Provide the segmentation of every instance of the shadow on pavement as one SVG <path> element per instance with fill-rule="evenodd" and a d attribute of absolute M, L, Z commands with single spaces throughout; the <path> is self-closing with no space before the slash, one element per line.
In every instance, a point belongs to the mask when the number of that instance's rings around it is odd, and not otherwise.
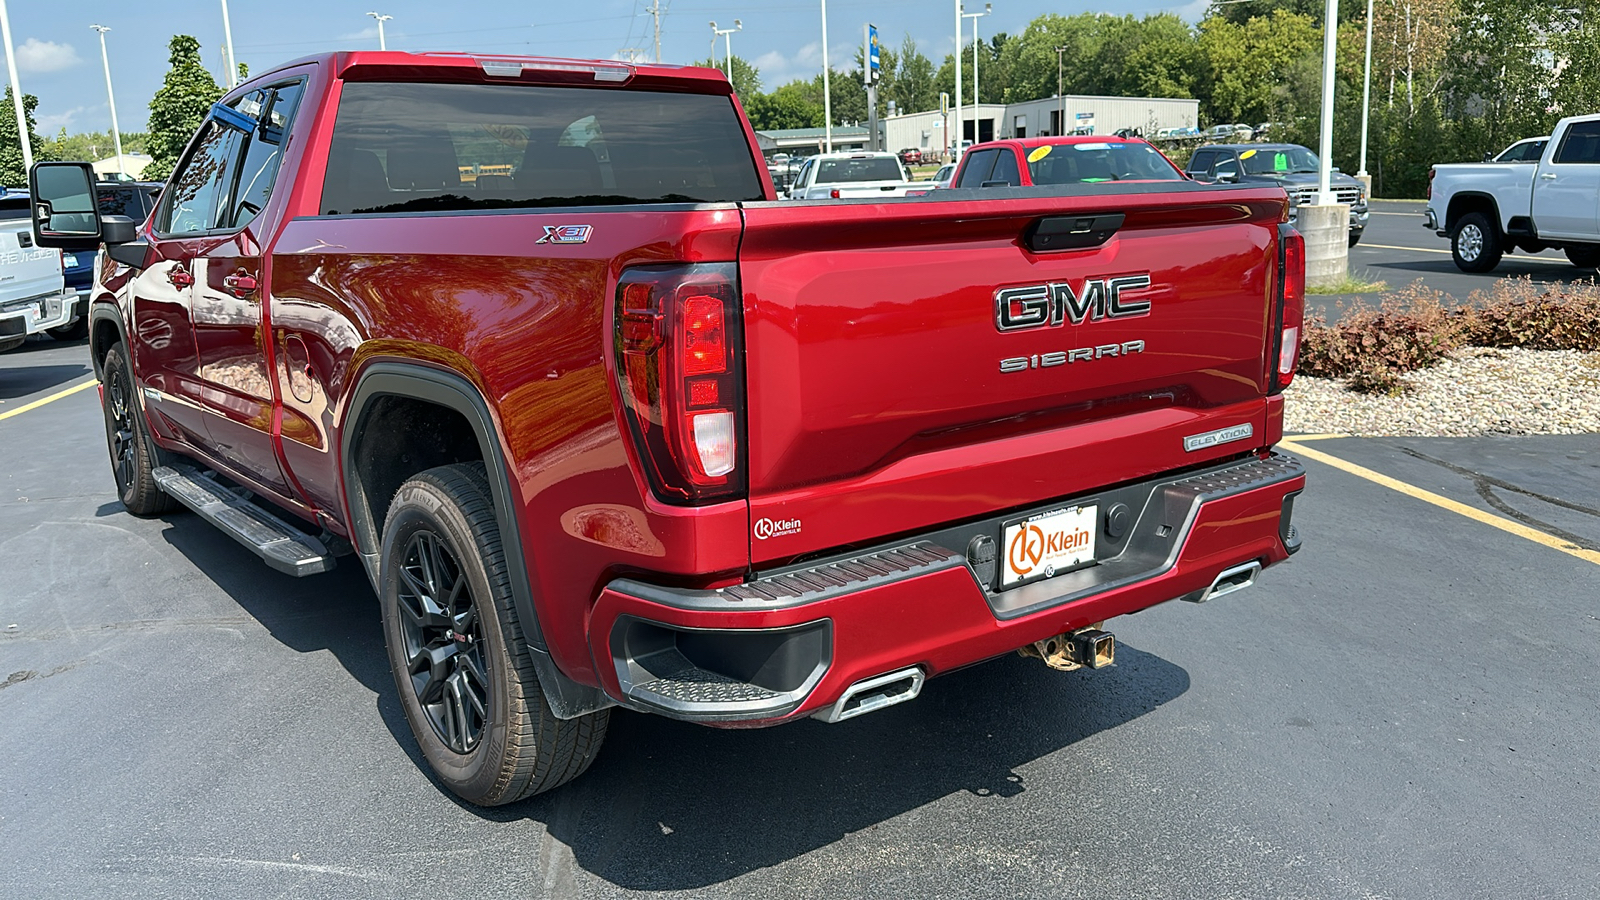
<path fill-rule="evenodd" d="M 1003 800 L 1030 790 L 1021 767 L 1137 718 L 1187 692 L 1190 682 L 1185 669 L 1124 644 L 1114 669 L 1060 674 L 1035 661 L 1011 655 L 930 681 L 916 701 L 835 726 L 808 719 L 768 730 L 718 730 L 616 709 L 600 759 L 586 775 L 561 789 L 506 807 L 487 810 L 462 804 L 441 787 L 441 794 L 488 821 L 536 820 L 571 850 L 578 867 L 633 891 L 700 888 L 790 860 L 957 792 Z M 325 575 L 299 580 L 277 573 L 196 517 L 178 512 L 162 535 L 280 641 L 299 653 L 328 649 L 355 678 L 377 695 L 378 714 L 417 767 L 427 771 L 406 723 L 387 664 L 375 595 L 354 559 Z"/>
<path fill-rule="evenodd" d="M 0 400 L 10 400 L 57 387 L 93 374 L 89 363 L 60 365 L 16 365 L 17 360 L 7 359 L 10 364 L 0 368 Z M 24 352 L 19 350 L 12 354 Z"/>

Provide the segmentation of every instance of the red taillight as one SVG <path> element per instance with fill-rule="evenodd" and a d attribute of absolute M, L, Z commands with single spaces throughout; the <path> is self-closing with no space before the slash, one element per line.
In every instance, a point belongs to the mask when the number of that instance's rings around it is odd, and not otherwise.
<path fill-rule="evenodd" d="M 1300 341 L 1302 337 L 1306 290 L 1306 257 L 1304 237 L 1290 226 L 1281 226 L 1283 246 L 1281 281 L 1282 290 L 1279 316 L 1280 330 L 1275 372 L 1275 388 L 1280 391 L 1292 382 L 1297 364 Z"/>
<path fill-rule="evenodd" d="M 618 283 L 613 352 L 624 415 L 646 475 L 655 494 L 666 502 L 691 504 L 743 494 L 746 480 L 740 466 L 740 444 L 744 430 L 741 319 L 734 264 L 702 264 L 670 267 L 646 266 L 627 269 Z"/>
<path fill-rule="evenodd" d="M 1426 192 L 1426 199 L 1431 200 L 1432 198 L 1432 190 L 1434 179 L 1436 175 L 1436 171 L 1434 168 L 1430 167 L 1428 174 L 1428 180 Z"/>

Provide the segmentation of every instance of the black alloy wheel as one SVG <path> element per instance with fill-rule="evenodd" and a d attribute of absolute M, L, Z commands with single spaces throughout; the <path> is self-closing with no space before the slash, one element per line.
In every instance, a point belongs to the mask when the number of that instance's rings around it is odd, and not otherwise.
<path fill-rule="evenodd" d="M 398 604 L 410 679 L 419 703 L 442 743 L 455 753 L 468 754 L 481 742 L 489 716 L 491 688 L 478 610 L 465 571 L 449 547 L 431 530 L 412 533 L 403 553 Z"/>
<path fill-rule="evenodd" d="M 120 495 L 125 494 L 138 477 L 138 433 L 133 418 L 131 387 L 125 374 L 120 367 L 108 369 L 106 373 L 104 405 L 107 422 L 108 449 L 110 453 L 115 481 Z"/>
<path fill-rule="evenodd" d="M 147 432 L 143 412 L 138 404 L 137 390 L 123 345 L 119 343 L 108 350 L 102 363 L 103 394 L 102 403 L 108 449 L 119 500 L 131 514 L 141 517 L 155 516 L 177 509 L 176 501 L 163 492 L 155 480 L 154 472 L 157 465 L 157 452 Z"/>

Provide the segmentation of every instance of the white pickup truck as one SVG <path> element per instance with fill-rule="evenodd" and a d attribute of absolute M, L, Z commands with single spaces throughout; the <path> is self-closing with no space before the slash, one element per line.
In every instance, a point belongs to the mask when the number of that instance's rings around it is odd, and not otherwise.
<path fill-rule="evenodd" d="M 31 202 L 25 193 L 0 195 L 0 353 L 22 346 L 29 335 L 70 325 L 76 317 L 76 291 L 64 288 L 64 273 L 61 250 L 36 247 L 31 230 Z"/>
<path fill-rule="evenodd" d="M 819 154 L 806 160 L 786 194 L 789 199 L 799 200 L 868 198 L 873 197 L 901 197 L 913 186 L 910 176 L 895 153 L 857 151 Z"/>
<path fill-rule="evenodd" d="M 1488 272 L 1496 267 L 1504 254 L 1514 247 L 1533 253 L 1553 248 L 1562 249 L 1574 265 L 1588 269 L 1600 265 L 1600 114 L 1561 119 L 1536 164 L 1501 162 L 1435 165 L 1431 171 L 1425 226 L 1451 241 L 1454 261 L 1465 272 Z"/>

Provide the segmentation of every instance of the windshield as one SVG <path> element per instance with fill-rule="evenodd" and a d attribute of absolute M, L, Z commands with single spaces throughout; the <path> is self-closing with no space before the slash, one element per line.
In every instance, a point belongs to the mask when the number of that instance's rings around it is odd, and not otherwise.
<path fill-rule="evenodd" d="M 1154 148 L 1143 142 L 1096 143 L 1045 145 L 1028 149 L 1027 156 L 1031 179 L 1034 185 L 1054 185 L 1135 180 L 1183 180 L 1183 176 Z"/>
<path fill-rule="evenodd" d="M 814 184 L 835 183 L 885 181 L 900 181 L 904 180 L 898 160 L 890 157 L 876 158 L 846 159 L 825 160 L 821 162 Z"/>
<path fill-rule="evenodd" d="M 1319 171 L 1319 161 L 1315 154 L 1303 147 L 1245 150 L 1238 155 L 1245 172 L 1251 175 L 1281 175 L 1303 173 L 1313 173 Z"/>

